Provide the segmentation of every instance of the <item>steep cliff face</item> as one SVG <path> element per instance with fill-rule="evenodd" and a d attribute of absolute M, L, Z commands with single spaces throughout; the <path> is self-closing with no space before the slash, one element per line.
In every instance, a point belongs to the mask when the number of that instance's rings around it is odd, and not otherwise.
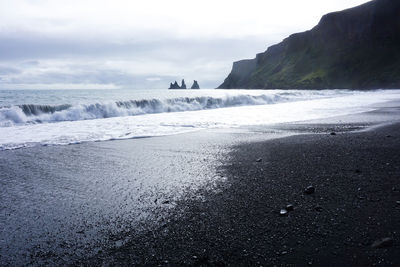
<path fill-rule="evenodd" d="M 255 59 L 236 62 L 233 65 L 232 71 L 222 84 L 217 88 L 259 88 L 272 89 L 279 88 L 283 89 L 296 88 L 313 89 L 336 88 L 364 89 L 381 88 L 400 88 L 400 0 L 375 0 L 357 7 L 324 15 L 317 26 L 308 31 L 291 35 L 280 43 L 270 47 L 263 53 L 257 55 Z"/>
<path fill-rule="evenodd" d="M 248 60 L 244 60 L 238 61 L 233 63 L 233 67 L 231 72 L 227 78 L 226 78 L 224 83 L 223 86 L 225 87 L 221 87 L 222 85 L 218 88 L 239 88 L 238 85 L 241 86 L 247 85 L 250 83 L 250 79 L 252 74 L 256 69 L 256 60 L 254 59 L 250 59 Z M 242 88 L 246 88 L 248 87 L 244 87 Z"/>

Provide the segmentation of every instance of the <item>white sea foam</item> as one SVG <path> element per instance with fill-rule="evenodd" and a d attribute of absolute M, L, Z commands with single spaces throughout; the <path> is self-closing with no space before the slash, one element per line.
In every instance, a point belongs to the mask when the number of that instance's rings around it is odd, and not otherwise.
<path fill-rule="evenodd" d="M 0 150 L 11 149 L 40 145 L 59 145 L 93 141 L 98 141 L 174 134 L 203 129 L 245 126 L 246 125 L 264 125 L 273 123 L 290 122 L 317 119 L 368 111 L 373 109 L 373 104 L 392 100 L 400 99 L 400 91 L 392 90 L 362 92 L 348 91 L 267 91 L 262 94 L 252 95 L 242 91 L 236 95 L 217 96 L 179 97 L 181 98 L 101 102 L 93 104 L 55 105 L 16 105 L 0 109 Z"/>

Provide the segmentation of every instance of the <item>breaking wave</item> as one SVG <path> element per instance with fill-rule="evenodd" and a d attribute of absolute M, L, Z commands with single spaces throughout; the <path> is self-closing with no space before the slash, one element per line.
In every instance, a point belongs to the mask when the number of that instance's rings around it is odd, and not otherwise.
<path fill-rule="evenodd" d="M 206 96 L 200 97 L 185 97 L 162 100 L 158 99 L 122 101 L 102 103 L 71 105 L 66 104 L 62 105 L 40 105 L 28 104 L 5 107 L 0 107 L 0 127 L 12 126 L 17 124 L 33 124 L 50 122 L 71 121 L 86 120 L 104 118 L 117 117 L 170 112 L 176 112 L 191 111 L 229 107 L 252 105 L 261 105 L 270 104 L 287 101 L 291 97 L 275 94 L 277 95 L 262 95 L 256 96 L 246 95 L 228 96 L 219 98 Z"/>

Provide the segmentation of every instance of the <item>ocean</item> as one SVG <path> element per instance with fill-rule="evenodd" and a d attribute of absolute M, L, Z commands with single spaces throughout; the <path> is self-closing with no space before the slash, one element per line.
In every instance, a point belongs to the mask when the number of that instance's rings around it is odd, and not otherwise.
<path fill-rule="evenodd" d="M 400 98 L 400 91 L 392 90 L 359 91 L 354 90 L 210 90 L 0 90 L 0 151 L 27 147 L 74 144 L 88 142 L 161 136 L 215 128 L 233 128 L 245 126 L 257 126 L 325 118 L 364 112 L 374 109 L 375 104 L 386 102 Z"/>

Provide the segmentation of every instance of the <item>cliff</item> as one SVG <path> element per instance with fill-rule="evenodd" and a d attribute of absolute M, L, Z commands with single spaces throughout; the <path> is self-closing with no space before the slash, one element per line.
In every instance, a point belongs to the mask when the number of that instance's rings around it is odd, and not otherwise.
<path fill-rule="evenodd" d="M 323 16 L 317 26 L 308 31 L 291 35 L 280 43 L 270 47 L 263 53 L 258 54 L 255 59 L 238 61 L 234 63 L 231 73 L 218 88 L 229 88 L 302 89 L 344 88 L 355 89 L 393 88 L 400 88 L 400 0 L 375 0 L 362 5 L 342 11 L 328 14 Z"/>

